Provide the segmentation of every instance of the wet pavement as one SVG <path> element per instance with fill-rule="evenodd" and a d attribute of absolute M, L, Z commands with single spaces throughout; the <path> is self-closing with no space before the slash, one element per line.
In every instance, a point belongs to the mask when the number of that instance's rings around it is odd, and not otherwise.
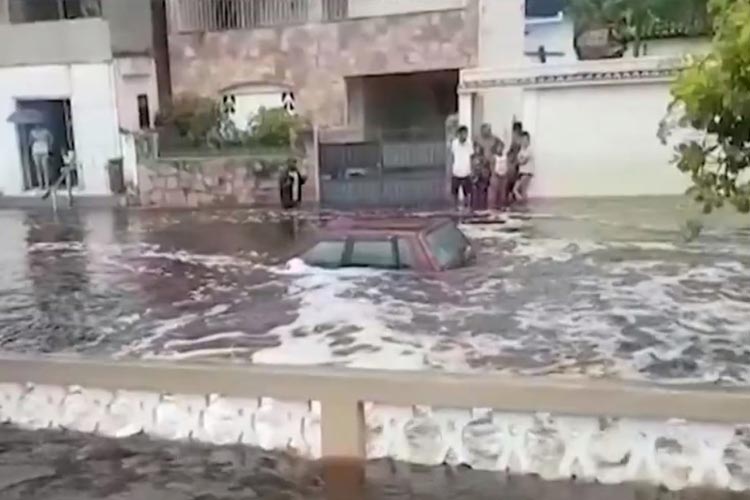
<path fill-rule="evenodd" d="M 289 455 L 239 447 L 207 447 L 186 443 L 161 443 L 141 437 L 116 440 L 58 431 L 25 431 L 0 425 L 0 500 L 244 500 L 255 499 L 278 500 L 333 500 L 332 488 L 320 464 L 307 462 Z M 670 492 L 654 487 L 625 485 L 611 486 L 566 482 L 548 482 L 532 477 L 521 477 L 444 467 L 428 468 L 381 461 L 368 464 L 365 485 L 340 497 L 349 500 L 482 500 L 488 499 L 522 500 L 747 500 L 750 494 L 702 491 Z"/>
<path fill-rule="evenodd" d="M 558 202 L 534 206 L 528 213 L 511 215 L 505 223 L 466 224 L 462 227 L 480 246 L 477 266 L 436 275 L 360 270 L 323 271 L 285 262 L 297 246 L 331 215 L 253 211 L 135 211 L 85 210 L 61 213 L 57 219 L 48 211 L 0 211 L 3 240 L 0 249 L 0 351 L 59 352 L 122 357 L 209 358 L 235 362 L 324 364 L 395 369 L 425 369 L 620 378 L 678 383 L 749 384 L 750 375 L 750 217 L 727 213 L 699 218 L 704 230 L 695 234 L 697 210 L 682 200 L 657 198 Z"/>

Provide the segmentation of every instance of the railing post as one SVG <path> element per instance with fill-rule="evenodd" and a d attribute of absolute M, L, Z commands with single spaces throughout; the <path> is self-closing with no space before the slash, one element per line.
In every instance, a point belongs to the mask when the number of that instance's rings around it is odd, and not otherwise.
<path fill-rule="evenodd" d="M 366 429 L 363 402 L 343 396 L 327 398 L 321 401 L 321 451 L 324 479 L 328 500 L 358 500 L 364 497 L 364 489 L 366 450 Z"/>

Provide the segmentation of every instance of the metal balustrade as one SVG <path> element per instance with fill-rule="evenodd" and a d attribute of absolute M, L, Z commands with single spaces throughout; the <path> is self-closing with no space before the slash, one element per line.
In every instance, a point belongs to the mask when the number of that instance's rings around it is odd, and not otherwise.
<path fill-rule="evenodd" d="M 311 0 L 168 0 L 169 23 L 171 32 L 176 33 L 235 30 L 246 30 L 260 27 L 299 24 L 308 22 L 310 18 L 310 8 Z"/>

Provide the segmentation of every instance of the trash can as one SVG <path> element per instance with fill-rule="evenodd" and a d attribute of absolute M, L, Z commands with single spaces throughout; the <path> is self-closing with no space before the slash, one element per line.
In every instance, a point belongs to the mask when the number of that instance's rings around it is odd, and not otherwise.
<path fill-rule="evenodd" d="M 125 186 L 124 175 L 123 160 L 120 158 L 109 160 L 107 168 L 108 172 L 110 190 L 114 194 L 125 194 L 126 190 Z"/>

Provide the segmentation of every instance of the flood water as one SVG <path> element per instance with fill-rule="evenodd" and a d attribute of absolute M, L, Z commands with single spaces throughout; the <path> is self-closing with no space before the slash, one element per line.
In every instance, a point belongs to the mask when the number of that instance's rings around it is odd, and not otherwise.
<path fill-rule="evenodd" d="M 285 262 L 299 240 L 313 233 L 321 221 L 336 215 L 308 213 L 288 214 L 264 211 L 67 211 L 54 218 L 50 212 L 0 211 L 0 349 L 7 351 L 81 353 L 86 355 L 183 359 L 207 358 L 260 363 L 325 364 L 372 368 L 511 372 L 535 375 L 573 375 L 684 383 L 704 382 L 746 386 L 750 378 L 750 217 L 727 212 L 703 218 L 688 202 L 674 198 L 556 202 L 534 206 L 527 213 L 511 214 L 504 223 L 467 223 L 461 226 L 480 248 L 476 266 L 435 275 L 365 270 L 323 271 Z M 683 226 L 694 218 L 703 228 L 698 236 Z"/>
<path fill-rule="evenodd" d="M 208 447 L 187 443 L 167 443 L 147 440 L 141 436 L 119 440 L 55 431 L 25 431 L 2 425 L 0 429 L 0 497 L 4 500 L 231 500 L 263 499 L 268 500 L 650 500 L 748 500 L 750 494 L 698 490 L 694 491 L 670 492 L 653 486 L 588 484 L 574 481 L 547 482 L 535 477 L 519 477 L 498 473 L 477 472 L 465 468 L 409 466 L 388 461 L 379 461 L 368 464 L 366 481 L 337 485 L 319 465 L 288 455 L 235 446 Z"/>

